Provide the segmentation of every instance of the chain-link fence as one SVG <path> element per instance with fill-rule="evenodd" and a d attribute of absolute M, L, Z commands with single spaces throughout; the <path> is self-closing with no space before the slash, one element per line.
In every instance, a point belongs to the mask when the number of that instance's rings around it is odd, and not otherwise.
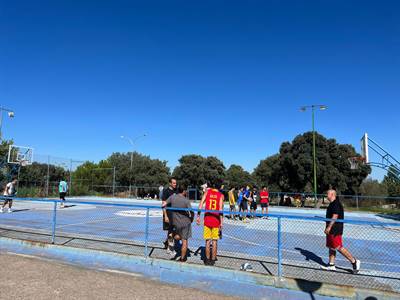
<path fill-rule="evenodd" d="M 320 215 L 316 216 L 311 212 L 303 215 L 286 213 L 285 214 L 271 213 L 267 215 L 236 213 L 224 212 L 224 221 L 218 244 L 218 259 L 215 264 L 218 267 L 247 271 L 267 275 L 280 276 L 359 287 L 369 287 L 383 290 L 400 292 L 400 256 L 398 255 L 400 235 L 400 222 L 382 217 L 374 218 L 370 216 L 345 219 L 344 224 L 343 244 L 362 265 L 359 274 L 353 274 L 353 265 L 338 253 L 336 259 L 336 271 L 327 271 L 323 269 L 328 264 L 328 249 L 326 245 L 325 224 L 326 220 Z M 162 229 L 162 212 L 159 201 L 150 202 L 151 205 L 114 203 L 103 201 L 68 201 L 62 209 L 58 200 L 14 199 L 14 212 L 0 214 L 0 236 L 36 240 L 74 247 L 90 248 L 162 259 L 178 259 L 180 254 L 180 242 L 176 241 L 173 255 L 163 248 L 168 233 Z M 200 225 L 191 224 L 192 234 L 188 241 L 189 246 L 188 263 L 203 264 L 205 253 L 204 229 L 202 220 Z M 175 213 L 186 213 L 190 210 L 170 208 Z"/>

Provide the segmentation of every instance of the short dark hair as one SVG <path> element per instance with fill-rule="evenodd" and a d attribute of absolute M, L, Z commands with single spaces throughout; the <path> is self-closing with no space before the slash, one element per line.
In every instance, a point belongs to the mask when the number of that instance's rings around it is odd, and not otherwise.
<path fill-rule="evenodd" d="M 174 177 L 170 177 L 169 182 L 170 183 L 172 183 L 172 180 L 175 180 L 176 182 L 176 178 Z"/>
<path fill-rule="evenodd" d="M 177 192 L 180 194 L 187 190 L 187 189 L 186 185 L 181 184 L 181 186 L 180 184 L 177 188 Z"/>
<path fill-rule="evenodd" d="M 12 180 L 10 181 L 14 181 L 19 179 L 16 177 L 12 177 Z"/>

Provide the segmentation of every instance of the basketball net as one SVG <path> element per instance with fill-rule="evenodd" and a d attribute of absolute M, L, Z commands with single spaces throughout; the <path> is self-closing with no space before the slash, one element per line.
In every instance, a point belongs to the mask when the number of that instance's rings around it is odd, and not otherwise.
<path fill-rule="evenodd" d="M 355 170 L 359 168 L 359 165 L 364 163 L 365 159 L 364 157 L 352 157 L 348 158 L 348 160 L 350 164 L 350 168 L 353 170 Z"/>

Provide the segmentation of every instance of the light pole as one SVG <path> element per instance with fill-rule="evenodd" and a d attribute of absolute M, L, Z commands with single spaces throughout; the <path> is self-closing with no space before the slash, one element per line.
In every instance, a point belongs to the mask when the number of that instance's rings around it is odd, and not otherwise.
<path fill-rule="evenodd" d="M 132 147 L 130 161 L 130 168 L 129 185 L 129 197 L 131 197 L 131 186 L 132 178 L 133 160 L 133 151 L 135 142 L 139 139 L 147 136 L 147 134 L 142 134 L 142 135 L 135 137 L 137 138 L 132 139 L 129 137 L 125 136 L 121 136 L 122 139 L 126 139 L 130 144 Z"/>
<path fill-rule="evenodd" d="M 11 118 L 13 118 L 15 114 L 14 111 L 3 107 L 0 107 L 0 142 L 2 139 L 2 131 L 3 115 L 3 111 L 4 111 L 8 112 L 8 116 Z"/>
<path fill-rule="evenodd" d="M 314 187 L 314 191 L 315 205 L 317 205 L 317 181 L 316 154 L 316 145 L 315 124 L 315 109 L 324 110 L 328 109 L 326 105 L 317 104 L 319 105 L 315 105 L 303 106 L 300 109 L 300 111 L 304 112 L 308 109 L 312 109 L 312 122 L 313 142 L 313 175 L 314 181 L 313 179 Z"/>

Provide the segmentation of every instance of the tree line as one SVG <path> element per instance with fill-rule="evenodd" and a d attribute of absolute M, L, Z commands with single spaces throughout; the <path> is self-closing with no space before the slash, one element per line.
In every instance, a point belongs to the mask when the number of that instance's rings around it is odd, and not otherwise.
<path fill-rule="evenodd" d="M 47 164 L 37 163 L 21 168 L 19 177 L 21 181 L 48 180 L 47 175 L 51 176 L 50 181 L 56 181 L 62 178 L 68 180 L 70 176 L 76 184 L 80 182 L 83 187 L 86 183 L 99 186 L 104 185 L 130 186 L 128 185 L 154 187 L 167 184 L 171 175 L 187 186 L 199 188 L 203 183 L 219 181 L 224 183 L 226 187 L 240 187 L 248 185 L 260 187 L 266 185 L 272 191 L 299 192 L 313 192 L 313 174 L 312 131 L 297 136 L 290 142 L 282 143 L 278 153 L 262 159 L 251 173 L 243 169 L 240 165 L 234 164 L 226 168 L 223 162 L 215 156 L 206 157 L 195 154 L 183 155 L 179 160 L 179 164 L 172 170 L 167 166 L 167 162 L 134 152 L 123 153 L 117 152 L 112 154 L 107 158 L 96 163 L 87 161 L 70 174 L 68 170 L 52 165 L 49 170 Z M 359 156 L 352 145 L 340 144 L 334 139 L 329 139 L 317 133 L 316 137 L 317 193 L 323 193 L 330 188 L 335 188 L 341 193 L 350 195 L 357 194 L 400 196 L 400 185 L 395 172 L 389 172 L 381 182 L 367 178 L 371 171 L 370 166 L 362 165 L 356 170 L 351 169 L 347 158 Z M 3 154 L 5 145 L 4 141 L 0 148 L 0 154 Z M 115 177 L 113 171 L 115 166 Z"/>

